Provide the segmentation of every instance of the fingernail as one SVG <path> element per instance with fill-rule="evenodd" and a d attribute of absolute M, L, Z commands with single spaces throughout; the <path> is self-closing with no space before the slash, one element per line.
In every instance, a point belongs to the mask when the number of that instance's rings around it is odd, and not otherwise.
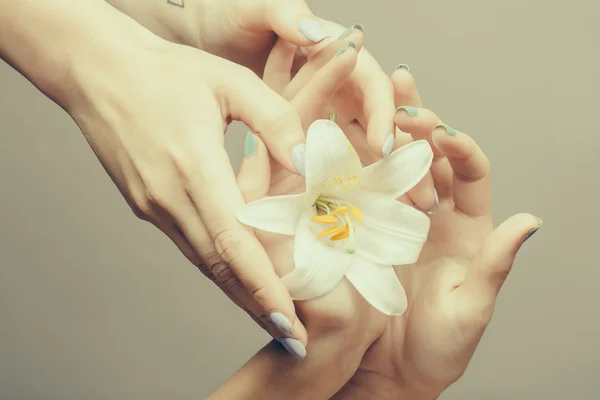
<path fill-rule="evenodd" d="M 404 110 L 405 111 L 411 116 L 418 116 L 418 109 L 414 107 L 410 106 L 400 106 L 396 108 L 396 112 Z"/>
<path fill-rule="evenodd" d="M 362 24 L 358 23 L 356 23 L 347 28 L 338 38 L 338 40 L 343 39 L 347 37 L 356 29 L 362 31 L 364 30 Z"/>
<path fill-rule="evenodd" d="M 355 43 L 351 42 L 348 42 L 337 51 L 335 55 L 338 56 L 339 56 L 345 52 L 349 47 L 353 48 L 357 48 L 356 47 Z"/>
<path fill-rule="evenodd" d="M 289 353 L 299 360 L 305 359 L 307 353 L 305 348 L 303 344 L 299 340 L 292 338 L 279 338 L 278 340 Z"/>
<path fill-rule="evenodd" d="M 255 154 L 256 148 L 256 143 L 254 135 L 250 132 L 247 132 L 244 144 L 244 156 L 249 157 L 253 156 Z"/>
<path fill-rule="evenodd" d="M 390 154 L 393 148 L 395 136 L 393 132 L 389 132 L 387 136 L 382 147 L 382 154 L 384 157 Z"/>
<path fill-rule="evenodd" d="M 541 226 L 542 226 L 543 222 L 539 217 L 538 219 L 539 223 L 537 227 L 529 231 L 524 238 L 522 242 L 523 243 L 526 241 L 538 231 Z"/>
<path fill-rule="evenodd" d="M 291 323 L 287 317 L 282 313 L 277 311 L 270 314 L 270 319 L 275 326 L 283 333 L 287 335 L 293 335 L 293 327 Z"/>
<path fill-rule="evenodd" d="M 456 130 L 447 125 L 443 123 L 440 123 L 434 127 L 434 130 L 438 128 L 444 128 L 450 136 L 456 136 Z"/>
<path fill-rule="evenodd" d="M 293 148 L 291 154 L 292 161 L 297 171 L 303 176 L 305 176 L 305 157 L 306 143 L 300 143 Z"/>
<path fill-rule="evenodd" d="M 439 207 L 439 198 L 437 192 L 437 191 L 434 187 L 433 192 L 434 192 L 435 204 L 433 208 L 427 211 L 427 213 L 428 215 L 432 215 Z"/>
<path fill-rule="evenodd" d="M 403 69 L 407 71 L 408 72 L 410 72 L 410 69 L 408 65 L 406 64 L 399 64 L 395 67 L 395 71 L 399 69 Z"/>
<path fill-rule="evenodd" d="M 306 18 L 301 21 L 298 26 L 299 30 L 305 38 L 313 42 L 318 43 L 325 39 L 330 37 L 328 31 L 316 20 L 312 18 Z"/>

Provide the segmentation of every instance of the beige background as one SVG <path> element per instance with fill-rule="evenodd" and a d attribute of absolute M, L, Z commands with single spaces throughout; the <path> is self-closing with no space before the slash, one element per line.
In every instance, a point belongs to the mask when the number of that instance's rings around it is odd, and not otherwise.
<path fill-rule="evenodd" d="M 522 250 L 499 301 L 496 314 L 465 377 L 446 392 L 442 399 L 600 399 L 600 347 L 598 242 L 600 179 L 600 139 L 598 119 L 600 76 L 598 49 L 600 4 L 597 0 L 563 2 L 542 0 L 366 1 L 312 1 L 315 13 L 345 24 L 363 22 L 368 47 L 388 72 L 399 62 L 410 64 L 427 106 L 437 111 L 446 122 L 475 136 L 494 164 L 495 215 L 498 222 L 516 212 L 529 211 L 544 218 L 545 226 Z M 0 399 L 198 399 L 210 392 L 267 341 L 266 335 L 193 269 L 158 230 L 135 219 L 68 116 L 5 64 L 0 67 Z M 227 137 L 235 166 L 240 159 L 241 129 Z"/>

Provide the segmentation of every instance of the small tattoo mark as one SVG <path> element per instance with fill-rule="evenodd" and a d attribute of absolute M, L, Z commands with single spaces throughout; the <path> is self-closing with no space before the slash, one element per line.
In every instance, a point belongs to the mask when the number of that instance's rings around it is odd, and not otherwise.
<path fill-rule="evenodd" d="M 167 3 L 178 7 L 183 8 L 185 7 L 184 2 L 184 0 L 167 0 Z"/>

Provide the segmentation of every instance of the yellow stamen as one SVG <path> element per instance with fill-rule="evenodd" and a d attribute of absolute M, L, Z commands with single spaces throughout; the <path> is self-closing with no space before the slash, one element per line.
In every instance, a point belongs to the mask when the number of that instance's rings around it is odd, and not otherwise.
<path fill-rule="evenodd" d="M 331 241 L 338 241 L 346 238 L 350 235 L 350 231 L 349 226 L 347 223 L 345 226 L 345 229 L 341 232 L 335 235 L 330 238 Z"/>
<path fill-rule="evenodd" d="M 350 206 L 350 212 L 355 219 L 359 222 L 362 222 L 363 216 L 362 212 L 355 206 Z"/>
<path fill-rule="evenodd" d="M 318 237 L 322 237 L 332 235 L 334 235 L 344 231 L 345 228 L 342 226 L 334 226 L 334 227 L 327 229 L 324 231 L 318 234 Z"/>
<path fill-rule="evenodd" d="M 344 213 L 349 207 L 347 206 L 342 206 L 333 211 L 331 215 L 334 216 L 339 215 L 337 214 Z"/>
<path fill-rule="evenodd" d="M 338 222 L 338 218 L 332 215 L 320 215 L 311 217 L 310 219 L 312 222 L 328 224 L 335 224 Z"/>

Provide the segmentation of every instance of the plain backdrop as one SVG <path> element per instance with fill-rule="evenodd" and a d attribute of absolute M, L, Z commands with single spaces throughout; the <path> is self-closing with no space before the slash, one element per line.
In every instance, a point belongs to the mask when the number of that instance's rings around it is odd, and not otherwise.
<path fill-rule="evenodd" d="M 357 21 L 365 26 L 366 46 L 390 74 L 397 63 L 409 63 L 427 107 L 435 110 L 445 122 L 472 135 L 492 160 L 494 172 L 494 214 L 497 223 L 517 212 L 530 212 L 543 218 L 545 225 L 523 248 L 500 297 L 495 316 L 465 376 L 442 396 L 443 400 L 476 399 L 600 399 L 600 272 L 599 265 L 600 126 L 598 119 L 600 84 L 599 27 L 600 2 L 593 0 L 556 1 L 534 0 L 479 1 L 475 0 L 434 1 L 331 0 L 310 2 L 317 15 L 348 25 Z M 179 254 L 169 240 L 154 227 L 135 218 L 70 118 L 10 67 L 0 62 L 0 399 L 200 399 L 214 389 L 269 340 L 267 336 Z M 243 128 L 237 125 L 226 137 L 234 167 L 239 164 L 243 145 Z"/>

